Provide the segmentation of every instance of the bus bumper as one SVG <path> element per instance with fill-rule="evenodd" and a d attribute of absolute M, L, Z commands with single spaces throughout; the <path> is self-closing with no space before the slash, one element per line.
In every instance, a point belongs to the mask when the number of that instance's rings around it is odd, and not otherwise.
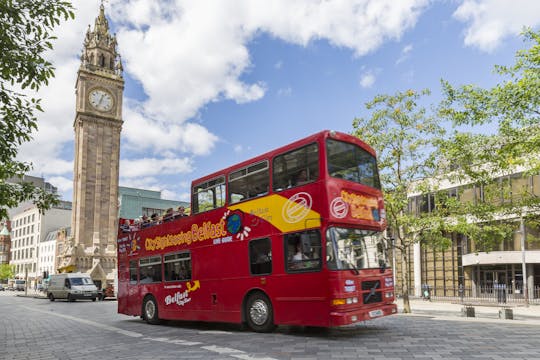
<path fill-rule="evenodd" d="M 356 324 L 357 323 L 385 316 L 391 315 L 397 313 L 397 304 L 385 304 L 380 306 L 367 308 L 358 309 L 350 311 L 334 311 L 330 313 L 330 327 L 344 327 Z"/>

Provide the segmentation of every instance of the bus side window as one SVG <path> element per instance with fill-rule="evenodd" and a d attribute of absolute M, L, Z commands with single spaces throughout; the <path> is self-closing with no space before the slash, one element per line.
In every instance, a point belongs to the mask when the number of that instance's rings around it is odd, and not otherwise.
<path fill-rule="evenodd" d="M 290 187 L 303 185 L 317 180 L 319 176 L 319 158 L 318 145 L 314 143 L 275 157 L 273 161 L 273 191 L 280 191 Z"/>
<path fill-rule="evenodd" d="M 250 241 L 249 246 L 250 268 L 251 275 L 270 274 L 272 271 L 272 263 L 271 244 L 271 240 L 267 238 L 263 238 Z"/>
<path fill-rule="evenodd" d="M 153 256 L 153 257 L 141 259 L 139 261 L 139 279 L 140 283 L 153 283 L 162 281 L 162 275 L 161 277 L 162 269 L 162 265 L 161 256 Z"/>
<path fill-rule="evenodd" d="M 138 280 L 138 270 L 137 261 L 135 260 L 131 260 L 129 263 L 129 270 L 130 280 L 130 284 L 136 284 Z"/>
<path fill-rule="evenodd" d="M 321 270 L 321 238 L 319 230 L 311 230 L 302 232 L 287 234 L 284 236 L 285 254 L 287 260 L 286 263 L 286 271 L 291 272 L 316 271 Z"/>
<path fill-rule="evenodd" d="M 189 252 L 178 253 L 168 254 L 164 256 L 165 276 L 165 281 L 183 281 L 191 279 L 191 257 Z"/>

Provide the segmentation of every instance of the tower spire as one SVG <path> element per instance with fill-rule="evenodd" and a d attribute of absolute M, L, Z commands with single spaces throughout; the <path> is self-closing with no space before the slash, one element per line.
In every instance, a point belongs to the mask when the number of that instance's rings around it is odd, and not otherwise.
<path fill-rule="evenodd" d="M 100 5 L 99 13 L 95 20 L 93 30 L 89 24 L 85 38 L 81 58 L 81 68 L 87 69 L 93 71 L 100 71 L 111 75 L 115 75 L 122 78 L 122 67 L 119 63 L 119 56 L 117 50 L 117 43 L 116 36 L 110 33 L 108 20 L 105 15 L 105 9 L 102 1 Z"/>

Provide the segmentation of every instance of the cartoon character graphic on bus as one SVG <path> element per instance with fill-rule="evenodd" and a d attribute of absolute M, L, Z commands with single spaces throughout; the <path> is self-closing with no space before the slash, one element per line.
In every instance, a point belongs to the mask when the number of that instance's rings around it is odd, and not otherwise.
<path fill-rule="evenodd" d="M 129 244 L 129 251 L 128 255 L 133 255 L 137 253 L 140 248 L 139 241 L 140 243 L 140 236 L 138 236 L 138 233 L 133 233 L 135 234 L 130 235 Z"/>

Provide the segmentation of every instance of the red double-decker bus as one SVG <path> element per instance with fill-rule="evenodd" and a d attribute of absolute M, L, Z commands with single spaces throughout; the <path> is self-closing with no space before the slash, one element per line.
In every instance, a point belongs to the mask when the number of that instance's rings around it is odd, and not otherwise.
<path fill-rule="evenodd" d="M 386 226 L 385 213 L 375 154 L 369 146 L 353 136 L 332 131 L 324 131 L 192 182 L 191 212 L 189 216 L 169 216 L 155 222 L 153 226 L 130 225 L 122 218 L 118 241 L 118 313 L 141 317 L 153 325 L 164 319 L 246 323 L 253 331 L 270 332 L 276 325 L 294 325 L 332 327 L 347 326 L 363 321 L 395 313 L 393 275 L 388 263 L 386 239 L 383 232 Z"/>

